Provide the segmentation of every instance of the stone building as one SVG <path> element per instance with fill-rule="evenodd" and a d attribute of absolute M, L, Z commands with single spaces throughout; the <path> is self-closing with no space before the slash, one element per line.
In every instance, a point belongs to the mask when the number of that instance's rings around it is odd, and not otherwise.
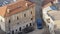
<path fill-rule="evenodd" d="M 47 13 L 53 10 L 56 10 L 57 9 L 55 5 L 54 7 L 55 1 L 56 0 L 48 0 L 44 1 L 44 2 L 42 6 L 42 13 L 43 19 L 50 33 L 51 34 L 55 34 L 54 29 L 54 23 L 52 19 L 52 18 L 49 17 Z"/>
<path fill-rule="evenodd" d="M 45 23 L 48 27 L 51 34 L 56 34 L 58 31 L 58 34 L 60 33 L 60 22 L 59 24 L 60 20 L 60 3 L 55 1 L 52 3 L 50 2 L 43 6 L 45 7 L 42 8 L 43 12 L 43 19 Z M 58 1 L 59 0 L 57 0 L 57 1 Z"/>
<path fill-rule="evenodd" d="M 21 30 L 27 27 L 32 26 L 33 26 L 33 25 L 35 22 L 35 4 L 31 2 L 27 1 L 16 1 L 16 2 L 8 4 L 9 5 L 1 6 L 0 9 L 0 26 L 1 28 L 4 32 L 14 34 L 14 32 L 21 31 L 23 31 Z"/>

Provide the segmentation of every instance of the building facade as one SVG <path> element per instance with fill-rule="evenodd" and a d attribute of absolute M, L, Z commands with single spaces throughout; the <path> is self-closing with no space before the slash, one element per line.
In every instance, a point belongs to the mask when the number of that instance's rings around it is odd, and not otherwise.
<path fill-rule="evenodd" d="M 46 25 L 46 27 L 47 25 L 50 32 L 50 34 L 56 34 L 55 30 L 56 31 L 59 31 L 60 33 L 60 22 L 59 24 L 60 20 L 60 3 L 56 1 L 58 1 L 59 0 L 55 0 L 54 2 L 53 0 L 53 3 L 50 2 L 44 5 L 44 7 L 42 9 L 43 15 L 43 19 Z"/>
<path fill-rule="evenodd" d="M 44 2 L 42 8 L 42 12 L 43 16 L 42 14 L 43 18 L 43 19 L 50 33 L 51 34 L 55 34 L 54 29 L 54 25 L 55 25 L 52 19 L 48 14 L 48 12 L 53 11 L 51 10 L 56 10 L 56 6 L 54 6 L 55 2 L 54 4 L 55 0 L 48 0 Z"/>
<path fill-rule="evenodd" d="M 22 31 L 22 29 L 23 29 L 30 26 L 34 26 L 35 20 L 35 4 L 31 2 L 27 1 L 18 1 L 14 3 L 13 3 L 0 7 L 0 25 L 1 29 L 7 33 L 15 34 L 13 33 L 15 32 Z"/>

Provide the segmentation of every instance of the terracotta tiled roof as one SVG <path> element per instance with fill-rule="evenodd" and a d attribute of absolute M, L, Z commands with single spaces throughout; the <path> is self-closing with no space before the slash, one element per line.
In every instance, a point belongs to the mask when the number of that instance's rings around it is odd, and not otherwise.
<path fill-rule="evenodd" d="M 52 6 L 52 4 L 50 3 L 47 4 L 42 7 L 42 9 L 48 7 L 48 6 Z"/>
<path fill-rule="evenodd" d="M 14 15 L 14 14 L 24 11 L 25 10 L 32 7 L 36 4 L 33 3 L 28 1 L 17 1 L 17 2 L 11 4 L 8 4 L 9 5 L 3 6 L 3 7 L 0 7 L 0 15 L 4 17 L 8 17 L 8 16 Z M 7 9 L 9 11 L 9 13 L 7 12 Z M 26 2 L 28 6 L 26 6 Z M 9 9 L 9 10 L 8 9 Z"/>
<path fill-rule="evenodd" d="M 3 16 L 4 18 L 7 8 L 7 6 L 2 6 L 4 7 L 0 7 L 0 16 Z"/>
<path fill-rule="evenodd" d="M 43 6 L 49 3 L 49 2 L 53 2 L 55 0 L 44 0 L 42 4 L 42 6 Z"/>

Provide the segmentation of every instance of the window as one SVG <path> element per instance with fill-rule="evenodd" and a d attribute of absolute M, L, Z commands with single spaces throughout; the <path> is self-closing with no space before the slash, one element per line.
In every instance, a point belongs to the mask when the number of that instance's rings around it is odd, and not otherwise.
<path fill-rule="evenodd" d="M 32 15 L 32 10 L 31 13 Z"/>
<path fill-rule="evenodd" d="M 19 19 L 18 15 L 17 17 L 17 21 Z"/>
<path fill-rule="evenodd" d="M 52 0 L 51 3 L 53 4 Z"/>
<path fill-rule="evenodd" d="M 11 22 L 9 19 L 9 24 Z"/>
<path fill-rule="evenodd" d="M 30 19 L 33 20 L 33 18 Z"/>
<path fill-rule="evenodd" d="M 31 26 L 32 26 L 31 22 L 30 25 Z"/>
<path fill-rule="evenodd" d="M 25 26 L 28 27 L 28 24 Z"/>
<path fill-rule="evenodd" d="M 17 29 L 16 30 L 17 32 Z"/>
<path fill-rule="evenodd" d="M 47 22 L 50 23 L 50 19 L 47 19 Z"/>
<path fill-rule="evenodd" d="M 24 14 L 24 17 L 26 17 L 26 14 Z"/>
<path fill-rule="evenodd" d="M 21 27 L 20 26 L 19 31 L 21 31 Z"/>
<path fill-rule="evenodd" d="M 9 20 L 8 24 L 9 22 L 9 32 L 10 30 L 10 25 L 11 21 Z"/>

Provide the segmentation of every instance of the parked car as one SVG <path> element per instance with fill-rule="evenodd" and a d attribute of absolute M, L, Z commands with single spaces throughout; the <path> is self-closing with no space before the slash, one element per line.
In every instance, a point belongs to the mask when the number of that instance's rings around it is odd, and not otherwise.
<path fill-rule="evenodd" d="M 27 28 L 23 29 L 23 32 L 28 33 L 33 31 L 35 29 L 32 27 L 25 27 Z"/>
<path fill-rule="evenodd" d="M 42 29 L 43 27 L 42 23 L 42 19 L 38 18 L 36 21 L 37 23 L 37 27 L 38 29 Z"/>

